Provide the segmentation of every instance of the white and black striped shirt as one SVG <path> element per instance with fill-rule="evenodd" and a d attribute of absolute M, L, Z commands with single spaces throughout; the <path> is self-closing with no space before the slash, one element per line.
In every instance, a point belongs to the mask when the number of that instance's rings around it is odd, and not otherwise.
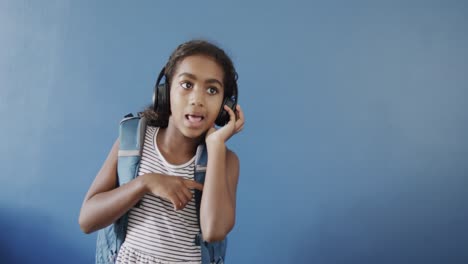
<path fill-rule="evenodd" d="M 129 221 L 126 238 L 124 243 L 125 251 L 119 253 L 119 259 L 130 259 L 135 257 L 130 256 L 133 249 L 139 254 L 149 255 L 148 257 L 170 262 L 193 262 L 200 263 L 201 259 L 200 246 L 194 245 L 194 238 L 199 231 L 199 227 L 196 215 L 195 201 L 193 197 L 183 210 L 175 211 L 173 207 L 172 203 L 152 194 L 146 194 L 142 199 L 139 206 L 131 209 L 129 215 Z M 169 164 L 162 155 L 157 147 L 156 140 L 158 128 L 148 126 L 146 132 L 142 156 L 138 175 L 152 172 L 178 176 L 182 176 L 187 179 L 194 179 L 194 167 L 195 157 L 184 164 L 180 165 Z M 130 254 L 127 256 L 120 256 L 121 254 Z"/>

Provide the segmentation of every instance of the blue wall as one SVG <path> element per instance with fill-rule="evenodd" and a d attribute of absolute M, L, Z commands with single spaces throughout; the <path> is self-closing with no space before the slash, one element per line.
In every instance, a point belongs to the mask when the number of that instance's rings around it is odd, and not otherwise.
<path fill-rule="evenodd" d="M 350 3 L 299 1 L 227 3 L 216 1 L 89 1 L 8 1 L 0 1 L 0 113 L 3 120 L 0 135 L 0 227 L 0 256 L 3 263 L 90 263 L 94 257 L 95 236 L 81 233 L 77 221 L 82 200 L 117 135 L 118 122 L 125 113 L 139 111 L 150 102 L 153 84 L 157 74 L 173 49 L 180 43 L 192 38 L 204 38 L 220 44 L 232 57 L 239 71 L 240 102 L 246 113 L 247 123 L 244 131 L 230 140 L 229 145 L 241 157 L 241 175 L 238 191 L 237 224 L 230 236 L 229 263 L 468 263 L 468 108 L 468 5 L 462 1 L 433 1 L 376 3 L 372 1 Z"/>

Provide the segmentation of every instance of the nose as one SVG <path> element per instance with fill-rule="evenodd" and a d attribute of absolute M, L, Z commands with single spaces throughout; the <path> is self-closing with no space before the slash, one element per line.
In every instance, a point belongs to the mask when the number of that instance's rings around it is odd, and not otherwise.
<path fill-rule="evenodd" d="M 203 89 L 198 86 L 193 88 L 190 98 L 190 104 L 193 106 L 198 106 L 203 107 L 204 105 L 204 99 L 205 93 L 204 95 Z"/>

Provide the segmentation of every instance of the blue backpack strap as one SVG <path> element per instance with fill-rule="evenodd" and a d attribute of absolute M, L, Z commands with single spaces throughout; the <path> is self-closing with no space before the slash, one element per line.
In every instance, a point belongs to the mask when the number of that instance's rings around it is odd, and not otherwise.
<path fill-rule="evenodd" d="M 119 134 L 118 166 L 117 171 L 118 175 L 117 180 L 117 186 L 122 186 L 137 177 L 144 141 L 147 123 L 146 118 L 139 116 L 135 117 L 131 114 L 129 114 L 120 122 Z"/>
<path fill-rule="evenodd" d="M 117 170 L 118 176 L 118 186 L 122 186 L 137 177 L 144 141 L 144 137 L 146 129 L 146 119 L 143 117 L 129 117 L 124 119 L 120 122 L 119 137 L 120 143 L 118 155 L 118 166 Z M 126 213 L 116 221 L 115 226 L 117 237 L 117 247 L 119 249 L 125 238 L 128 221 L 128 214 Z"/>
<path fill-rule="evenodd" d="M 120 122 L 119 137 L 120 145 L 118 155 L 118 186 L 125 184 L 134 179 L 137 175 L 143 147 L 146 128 L 146 117 L 127 117 Z"/>
<path fill-rule="evenodd" d="M 197 149 L 195 159 L 195 163 L 194 180 L 199 183 L 204 184 L 207 165 L 207 152 L 206 147 L 203 143 L 197 147 Z M 202 192 L 196 189 L 195 188 L 195 192 L 194 196 L 195 196 L 196 211 L 198 222 L 199 227 L 200 225 L 200 208 L 201 202 Z"/>
<path fill-rule="evenodd" d="M 143 117 L 133 117 L 133 115 L 128 115 L 120 122 L 119 135 L 119 141 L 120 143 L 118 156 L 117 181 L 117 186 L 123 185 L 129 182 L 137 176 L 139 166 L 146 128 L 146 119 Z M 108 264 L 115 263 L 118 252 L 125 239 L 128 220 L 128 214 L 126 213 L 114 223 L 98 231 L 96 253 L 96 263 Z"/>
<path fill-rule="evenodd" d="M 207 170 L 208 155 L 207 150 L 205 144 L 200 144 L 197 148 L 195 158 L 195 170 L 194 175 L 195 181 L 196 181 L 203 184 L 205 180 L 206 168 Z"/>
<path fill-rule="evenodd" d="M 214 263 L 219 264 L 224 263 L 227 245 L 227 238 L 221 241 L 214 242 L 210 243 L 203 241 L 202 235 L 200 232 L 195 238 L 195 244 L 201 246 L 202 264 Z M 207 166 L 208 159 L 208 155 L 206 147 L 204 144 L 198 146 L 196 153 L 195 162 L 195 168 L 194 177 L 197 182 L 204 184 Z M 201 202 L 202 192 L 198 190 L 195 190 L 195 196 L 196 210 L 198 223 L 200 227 L 200 208 Z"/>

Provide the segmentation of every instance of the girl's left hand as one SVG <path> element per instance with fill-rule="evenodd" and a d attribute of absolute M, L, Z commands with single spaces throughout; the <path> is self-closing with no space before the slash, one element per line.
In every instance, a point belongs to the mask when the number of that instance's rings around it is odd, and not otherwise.
<path fill-rule="evenodd" d="M 229 106 L 224 105 L 224 108 L 228 113 L 230 117 L 229 122 L 221 128 L 217 129 L 213 126 L 207 132 L 205 140 L 208 145 L 211 142 L 219 142 L 223 143 L 227 141 L 231 136 L 239 132 L 243 129 L 245 121 L 243 112 L 239 104 L 236 106 L 237 118 L 236 120 L 236 115 L 233 110 L 228 107 Z"/>

